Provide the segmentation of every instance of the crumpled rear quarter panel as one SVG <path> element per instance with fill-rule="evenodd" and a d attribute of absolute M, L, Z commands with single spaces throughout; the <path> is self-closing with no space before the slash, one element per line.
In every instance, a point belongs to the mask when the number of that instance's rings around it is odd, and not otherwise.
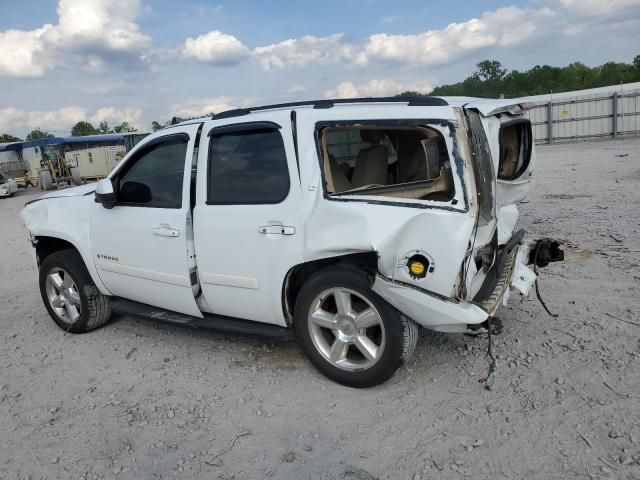
<path fill-rule="evenodd" d="M 316 202 L 309 216 L 313 220 L 306 224 L 304 248 L 305 261 L 309 261 L 352 253 L 375 251 L 379 256 L 378 271 L 386 277 L 408 283 L 443 296 L 450 297 L 462 265 L 474 224 L 473 218 L 464 212 L 455 212 L 434 208 L 430 209 L 383 205 L 373 203 L 327 200 L 322 199 Z M 424 250 L 433 260 L 434 270 L 422 279 L 412 279 L 408 274 L 405 267 L 397 268 L 397 264 L 405 254 L 414 250 Z"/>

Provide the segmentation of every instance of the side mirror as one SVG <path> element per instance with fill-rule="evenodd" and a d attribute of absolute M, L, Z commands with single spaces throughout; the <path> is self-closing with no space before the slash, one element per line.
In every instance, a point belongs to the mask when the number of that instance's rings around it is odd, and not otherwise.
<path fill-rule="evenodd" d="M 115 205 L 116 201 L 116 195 L 114 191 L 113 185 L 110 179 L 106 178 L 99 181 L 96 188 L 95 195 L 95 202 L 102 204 L 104 208 L 111 209 Z"/>

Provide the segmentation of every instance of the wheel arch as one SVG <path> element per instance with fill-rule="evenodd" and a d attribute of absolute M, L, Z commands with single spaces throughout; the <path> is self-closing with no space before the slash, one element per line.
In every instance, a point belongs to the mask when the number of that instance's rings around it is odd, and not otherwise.
<path fill-rule="evenodd" d="M 110 293 L 106 288 L 99 277 L 93 263 L 89 261 L 84 253 L 73 240 L 61 236 L 41 235 L 34 236 L 33 246 L 35 251 L 37 265 L 39 268 L 45 258 L 55 252 L 67 249 L 75 250 L 81 257 L 88 272 L 100 292 L 106 295 L 110 295 Z"/>
<path fill-rule="evenodd" d="M 282 287 L 282 306 L 285 319 L 288 325 L 293 325 L 293 313 L 298 294 L 302 286 L 308 278 L 317 272 L 331 266 L 341 265 L 364 271 L 369 274 L 372 285 L 377 272 L 378 258 L 378 253 L 374 251 L 365 252 L 350 254 L 318 259 L 296 265 L 290 269 L 285 277 Z"/>

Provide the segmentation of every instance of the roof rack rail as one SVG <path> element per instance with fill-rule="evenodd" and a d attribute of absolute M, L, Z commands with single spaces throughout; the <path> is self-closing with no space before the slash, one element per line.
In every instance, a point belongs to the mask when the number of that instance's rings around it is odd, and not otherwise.
<path fill-rule="evenodd" d="M 439 97 L 425 96 L 399 96 L 397 97 L 372 97 L 345 99 L 334 99 L 316 100 L 295 102 L 276 104 L 245 108 L 235 109 L 221 112 L 211 117 L 213 119 L 221 119 L 247 115 L 253 112 L 276 109 L 287 108 L 292 108 L 306 106 L 311 106 L 315 109 L 326 109 L 331 108 L 337 104 L 372 103 L 406 103 L 410 106 L 448 106 L 447 101 Z"/>

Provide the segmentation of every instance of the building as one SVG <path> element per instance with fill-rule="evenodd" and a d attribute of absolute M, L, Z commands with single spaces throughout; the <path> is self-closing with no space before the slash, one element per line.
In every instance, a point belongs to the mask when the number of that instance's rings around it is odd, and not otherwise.
<path fill-rule="evenodd" d="M 63 159 L 71 166 L 78 167 L 81 178 L 91 180 L 105 177 L 110 171 L 118 160 L 124 156 L 134 145 L 149 133 L 133 133 L 95 135 L 76 137 L 57 137 L 24 142 L 0 144 L 0 171 L 7 177 L 21 175 L 26 169 L 31 177 L 37 178 L 39 171 L 47 167 L 48 162 Z"/>

